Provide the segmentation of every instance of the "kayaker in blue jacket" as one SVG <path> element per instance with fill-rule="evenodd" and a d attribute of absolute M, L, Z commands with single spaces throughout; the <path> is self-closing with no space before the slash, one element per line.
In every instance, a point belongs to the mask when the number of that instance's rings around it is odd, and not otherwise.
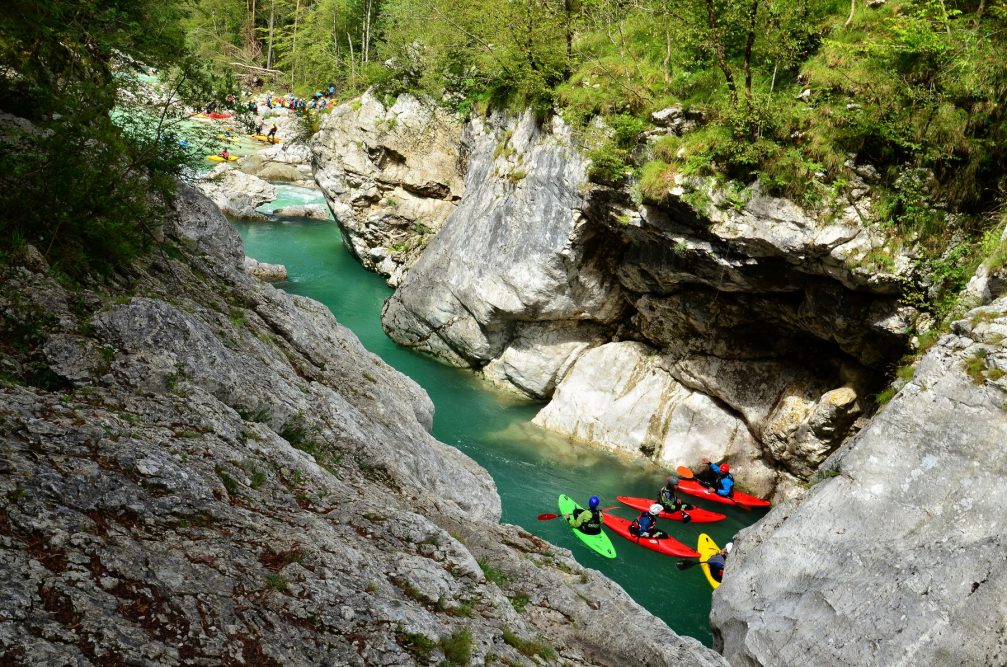
<path fill-rule="evenodd" d="M 719 464 L 712 463 L 708 458 L 704 457 L 701 462 L 708 465 L 714 476 L 714 481 L 709 486 L 716 491 L 717 494 L 729 498 L 733 496 L 734 479 L 730 471 L 730 466 L 725 463 Z"/>
<path fill-rule="evenodd" d="M 576 512 L 576 516 L 568 515 L 566 517 L 570 526 L 587 535 L 596 535 L 601 532 L 601 528 L 604 523 L 604 517 L 599 508 L 600 501 L 597 496 L 592 496 L 589 500 L 589 509 L 585 509 L 581 508 Z"/>
<path fill-rule="evenodd" d="M 668 536 L 665 532 L 657 528 L 657 519 L 663 509 L 661 504 L 656 503 L 651 505 L 649 509 L 638 516 L 629 527 L 629 532 L 638 537 L 660 539 Z"/>
<path fill-rule="evenodd" d="M 718 582 L 722 582 L 724 570 L 726 564 L 726 560 L 733 548 L 733 542 L 729 542 L 718 553 L 709 558 L 706 562 L 710 570 L 711 577 Z"/>

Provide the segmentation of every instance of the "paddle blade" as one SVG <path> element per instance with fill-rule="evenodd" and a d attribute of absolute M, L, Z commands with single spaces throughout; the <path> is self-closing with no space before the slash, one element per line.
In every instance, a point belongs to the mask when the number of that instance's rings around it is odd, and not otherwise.
<path fill-rule="evenodd" d="M 539 521 L 545 521 L 552 520 L 560 517 L 560 515 L 553 513 L 544 513 L 537 516 Z"/>
<path fill-rule="evenodd" d="M 694 474 L 690 468 L 683 466 L 678 466 L 676 469 L 676 473 L 680 478 L 685 479 L 694 479 Z"/>
<path fill-rule="evenodd" d="M 701 561 L 678 561 L 676 565 L 678 570 L 684 570 L 692 567 L 699 564 Z"/>

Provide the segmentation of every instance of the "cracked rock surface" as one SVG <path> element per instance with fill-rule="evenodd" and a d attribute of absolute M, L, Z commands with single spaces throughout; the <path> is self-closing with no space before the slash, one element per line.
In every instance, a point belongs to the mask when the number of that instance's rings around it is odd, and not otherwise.
<path fill-rule="evenodd" d="M 740 533 L 722 584 L 715 594 L 712 616 L 716 642 L 732 665 L 1001 665 L 1007 663 L 1007 610 L 1004 594 L 1007 539 L 1003 527 L 1003 484 L 1007 465 L 1007 296 L 968 314 L 921 359 L 912 378 L 862 432 L 826 461 L 821 479 L 804 498 L 775 507 L 760 523 Z"/>
<path fill-rule="evenodd" d="M 108 276 L 71 289 L 51 278 L 40 255 L 29 247 L 0 272 L 0 665 L 437 665 L 462 651 L 475 664 L 624 665 L 725 665 L 721 657 L 690 638 L 682 638 L 631 600 L 620 587 L 577 564 L 568 553 L 513 526 L 499 525 L 500 503 L 491 477 L 471 459 L 429 435 L 434 406 L 418 386 L 371 354 L 318 302 L 285 294 L 244 273 L 242 241 L 211 202 L 184 185 L 163 234 L 172 252 L 150 254 Z"/>

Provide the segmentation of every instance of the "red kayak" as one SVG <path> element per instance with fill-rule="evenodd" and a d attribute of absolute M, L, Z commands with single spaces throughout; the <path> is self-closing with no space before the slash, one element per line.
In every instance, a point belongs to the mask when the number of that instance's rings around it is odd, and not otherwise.
<path fill-rule="evenodd" d="M 711 489 L 703 486 L 695 480 L 691 480 L 681 479 L 677 486 L 680 491 L 684 493 L 718 503 L 730 505 L 737 505 L 749 508 L 756 507 L 768 507 L 772 504 L 768 501 L 741 492 L 735 491 L 732 497 L 729 498 L 721 496 Z"/>
<path fill-rule="evenodd" d="M 604 512 L 604 525 L 623 537 L 644 547 L 662 554 L 682 558 L 699 558 L 699 553 L 680 542 L 669 536 L 657 539 L 649 538 L 640 538 L 630 533 L 629 528 L 632 521 Z"/>
<path fill-rule="evenodd" d="M 692 522 L 699 523 L 706 523 L 719 521 L 725 519 L 726 515 L 699 508 L 685 511 L 691 518 Z M 647 499 L 641 498 L 622 496 L 616 496 L 617 501 L 640 511 L 646 511 L 655 501 Z M 678 521 L 683 521 L 683 515 L 682 511 L 671 512 L 663 511 L 658 515 L 662 518 Z"/>
<path fill-rule="evenodd" d="M 214 119 L 222 119 L 231 118 L 233 114 L 227 113 L 207 113 L 206 117 Z"/>

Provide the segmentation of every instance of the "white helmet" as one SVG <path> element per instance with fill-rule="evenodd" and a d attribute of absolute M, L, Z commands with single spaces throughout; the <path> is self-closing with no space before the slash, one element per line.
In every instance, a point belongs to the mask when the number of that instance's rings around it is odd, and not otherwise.
<path fill-rule="evenodd" d="M 730 554 L 734 547 L 733 542 L 729 542 L 725 545 L 724 549 L 727 554 Z"/>
<path fill-rule="evenodd" d="M 650 514 L 658 515 L 662 512 L 664 508 L 661 504 L 655 503 L 650 506 L 649 510 L 648 510 Z"/>

